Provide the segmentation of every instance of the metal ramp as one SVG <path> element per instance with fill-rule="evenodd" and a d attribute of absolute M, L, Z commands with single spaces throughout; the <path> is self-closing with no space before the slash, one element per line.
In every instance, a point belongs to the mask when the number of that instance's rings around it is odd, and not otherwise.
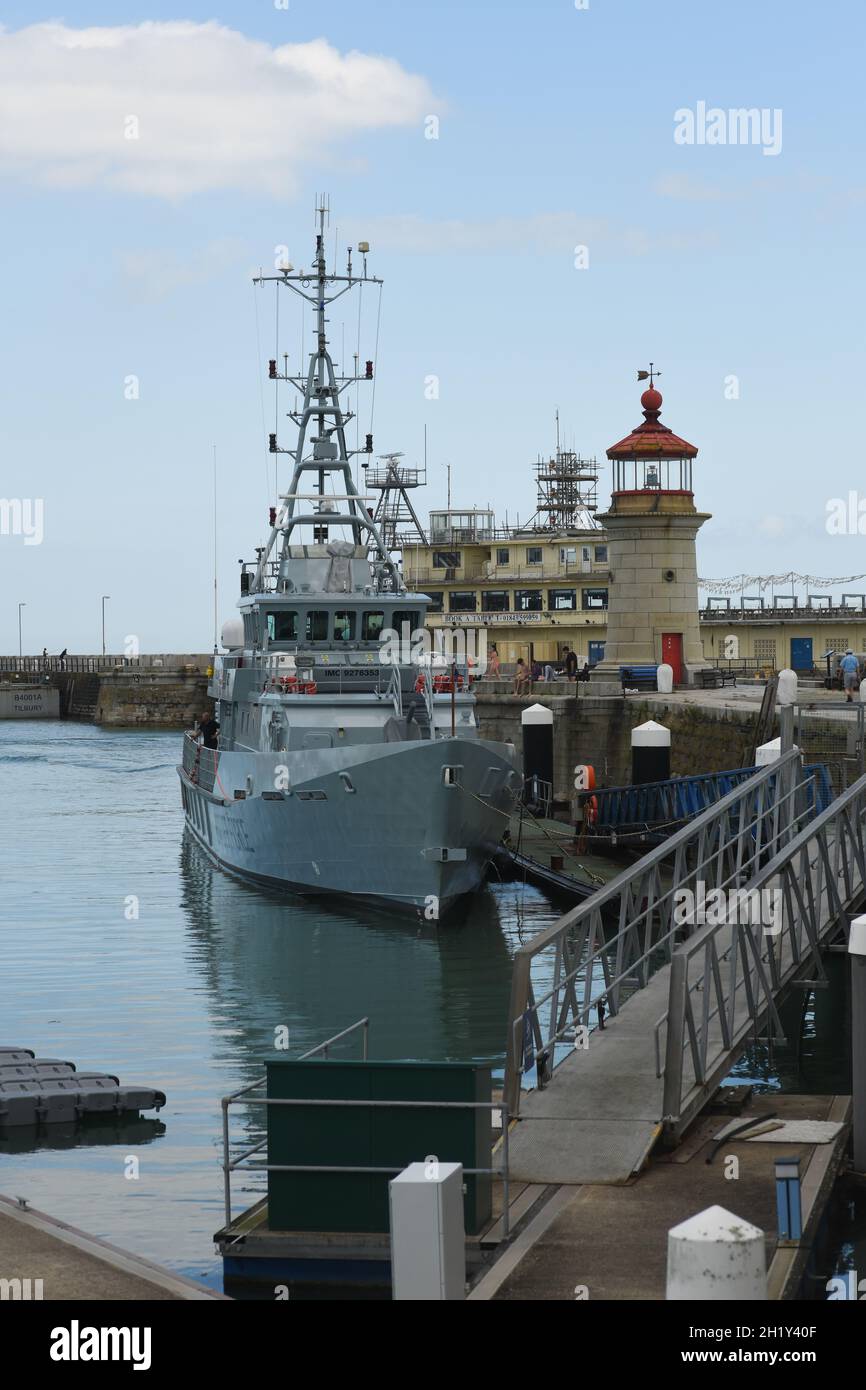
<path fill-rule="evenodd" d="M 516 1180 L 564 1183 L 622 1183 L 638 1170 L 659 1134 L 676 1141 L 713 1093 L 754 1032 L 764 1027 L 781 1036 L 777 1002 L 795 978 L 823 980 L 821 944 L 847 927 L 850 915 L 866 895 L 866 776 L 815 816 L 799 755 L 792 751 L 771 767 L 756 773 L 597 893 L 518 950 L 515 956 L 504 1094 L 510 1113 L 519 1116 L 510 1143 L 511 1173 Z M 604 930 L 613 914 L 617 928 Z M 534 1078 L 536 1090 L 521 1092 Z"/>

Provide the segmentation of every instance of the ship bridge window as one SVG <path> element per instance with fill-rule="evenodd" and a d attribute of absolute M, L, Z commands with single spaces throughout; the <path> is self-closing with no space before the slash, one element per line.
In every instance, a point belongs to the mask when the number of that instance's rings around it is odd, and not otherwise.
<path fill-rule="evenodd" d="M 266 613 L 267 625 L 267 630 L 269 642 L 296 642 L 298 635 L 298 615 L 296 611 L 273 610 Z"/>
<path fill-rule="evenodd" d="M 372 642 L 378 641 L 384 626 L 385 616 L 384 611 L 364 611 L 362 619 L 362 625 L 361 640 Z"/>
<path fill-rule="evenodd" d="M 311 610 L 306 613 L 305 635 L 308 642 L 324 642 L 328 640 L 329 634 L 329 614 L 327 610 Z"/>
<path fill-rule="evenodd" d="M 354 639 L 355 631 L 355 612 L 350 610 L 340 610 L 334 612 L 333 636 L 335 641 L 350 641 Z"/>
<path fill-rule="evenodd" d="M 421 629 L 423 625 L 420 612 L 411 610 L 394 609 L 392 620 L 392 625 L 401 638 L 406 637 L 411 638 L 412 633 Z"/>

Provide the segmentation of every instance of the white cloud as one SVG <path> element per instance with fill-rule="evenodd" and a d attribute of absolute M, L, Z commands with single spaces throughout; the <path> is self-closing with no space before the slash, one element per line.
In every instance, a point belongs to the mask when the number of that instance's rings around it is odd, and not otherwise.
<path fill-rule="evenodd" d="M 739 190 L 726 190 L 719 185 L 700 181 L 685 173 L 663 175 L 657 179 L 654 186 L 654 191 L 661 196 L 683 201 L 706 202 L 726 201 L 739 196 Z"/>
<path fill-rule="evenodd" d="M 122 275 L 132 298 L 139 301 L 152 302 L 163 299 L 180 289 L 207 282 L 241 261 L 248 248 L 238 239 L 222 238 L 207 243 L 193 253 L 181 253 L 170 248 L 162 249 L 131 250 L 120 254 L 118 260 Z"/>
<path fill-rule="evenodd" d="M 591 256 L 595 252 L 641 256 L 657 251 L 705 248 L 715 245 L 717 238 L 715 231 L 658 233 L 635 227 L 619 228 L 602 219 L 565 211 L 542 213 L 521 217 L 500 217 L 476 220 L 453 219 L 436 221 L 409 214 L 369 219 L 350 230 L 366 237 L 380 249 L 426 254 L 469 253 L 497 254 L 509 252 L 571 254 L 577 245 L 588 245 Z"/>
<path fill-rule="evenodd" d="M 52 186 L 96 186 L 172 198 L 215 189 L 243 189 L 283 196 L 292 192 L 305 165 L 320 167 L 342 141 L 394 126 L 420 125 L 434 98 L 425 79 L 407 72 L 392 58 L 355 52 L 342 54 L 323 39 L 274 47 L 214 22 L 148 22 L 137 25 L 75 29 L 53 20 L 11 32 L 0 27 L 0 171 Z M 138 138 L 127 138 L 130 116 L 138 121 Z"/>

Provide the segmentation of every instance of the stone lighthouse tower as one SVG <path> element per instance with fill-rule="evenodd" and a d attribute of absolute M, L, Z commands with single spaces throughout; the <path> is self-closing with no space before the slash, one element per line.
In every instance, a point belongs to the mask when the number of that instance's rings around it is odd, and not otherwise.
<path fill-rule="evenodd" d="M 705 667 L 699 629 L 696 554 L 696 534 L 709 515 L 695 510 L 691 470 L 698 450 L 659 421 L 663 399 L 650 375 L 650 385 L 641 396 L 644 421 L 606 452 L 613 465 L 613 490 L 609 512 L 597 515 L 607 534 L 611 575 L 605 655 L 593 672 L 593 685 L 616 681 L 619 689 L 620 667 L 666 662 L 672 667 L 674 684 L 694 684 L 695 672 Z"/>

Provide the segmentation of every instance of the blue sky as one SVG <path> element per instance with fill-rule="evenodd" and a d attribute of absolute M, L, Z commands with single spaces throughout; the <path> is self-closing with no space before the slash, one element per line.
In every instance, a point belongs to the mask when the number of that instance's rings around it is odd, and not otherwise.
<path fill-rule="evenodd" d="M 833 577 L 866 572 L 864 536 L 827 534 L 827 502 L 866 487 L 858 421 L 863 364 L 863 7 L 852 3 L 617 3 L 455 4 L 236 4 L 115 4 L 5 5 L 0 36 L 0 235 L 3 252 L 3 498 L 44 499 L 43 543 L 0 535 L 0 649 L 17 651 L 17 603 L 24 600 L 25 649 L 98 650 L 102 593 L 107 595 L 110 648 L 135 634 L 143 651 L 208 649 L 212 628 L 211 448 L 217 446 L 221 616 L 234 609 L 238 560 L 264 538 L 268 494 L 259 373 L 274 349 L 273 299 L 259 293 L 259 347 L 250 274 L 286 242 L 295 265 L 309 260 L 315 192 L 327 189 L 340 244 L 368 236 L 371 269 L 385 278 L 374 422 L 375 447 L 420 459 L 426 423 L 430 480 L 420 507 L 442 505 L 450 462 L 454 505 L 493 504 L 500 515 L 533 512 L 532 460 L 552 447 L 557 406 L 566 440 L 596 456 L 640 420 L 635 372 L 652 358 L 662 367 L 663 420 L 700 447 L 694 480 L 698 506 L 714 514 L 698 538 L 702 575 L 796 571 Z M 781 109 L 782 149 L 773 157 L 756 145 L 677 145 L 674 112 L 706 106 Z M 155 25 L 122 41 L 121 58 L 39 26 L 51 21 L 69 31 Z M 372 356 L 376 321 L 367 298 L 361 356 Z M 284 313 L 281 349 L 297 352 L 298 326 Z M 121 134 L 129 114 L 141 119 L 135 148 Z M 264 382 L 265 429 L 273 428 L 273 395 Z M 575 269 L 575 245 L 588 247 L 589 268 Z M 439 377 L 439 400 L 424 399 L 428 376 Z M 439 118 L 439 139 L 424 138 L 428 115 Z M 127 377 L 138 377 L 139 399 L 124 399 Z"/>

